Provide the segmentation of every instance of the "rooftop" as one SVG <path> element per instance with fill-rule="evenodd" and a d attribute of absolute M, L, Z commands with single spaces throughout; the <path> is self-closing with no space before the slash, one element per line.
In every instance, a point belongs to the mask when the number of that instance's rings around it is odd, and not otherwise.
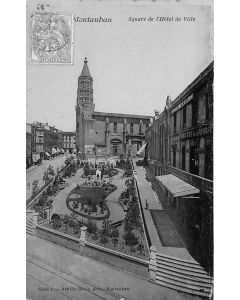
<path fill-rule="evenodd" d="M 91 76 L 87 63 L 88 63 L 87 58 L 85 58 L 84 63 L 84 65 L 80 76 L 83 77 L 91 77 Z"/>
<path fill-rule="evenodd" d="M 152 116 L 140 115 L 129 114 L 115 113 L 100 112 L 96 112 L 95 110 L 94 115 L 96 116 L 117 117 L 131 118 L 144 119 L 148 119 L 152 118 Z"/>

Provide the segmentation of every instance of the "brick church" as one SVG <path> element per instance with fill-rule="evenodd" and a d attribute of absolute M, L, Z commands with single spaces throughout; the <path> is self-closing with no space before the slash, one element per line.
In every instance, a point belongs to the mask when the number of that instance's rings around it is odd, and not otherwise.
<path fill-rule="evenodd" d="M 147 116 L 126 114 L 99 112 L 95 111 L 95 106 L 93 96 L 93 79 L 89 71 L 87 58 L 85 58 L 83 68 L 81 74 L 78 79 L 78 84 L 76 110 L 76 144 L 77 152 L 86 157 L 105 156 L 118 156 L 119 154 L 135 156 L 140 149 L 145 145 L 145 129 L 149 125 L 151 117 Z"/>

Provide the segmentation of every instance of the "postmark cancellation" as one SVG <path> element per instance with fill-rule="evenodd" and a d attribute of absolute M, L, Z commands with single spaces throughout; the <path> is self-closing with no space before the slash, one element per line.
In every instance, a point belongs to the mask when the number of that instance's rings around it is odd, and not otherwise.
<path fill-rule="evenodd" d="M 56 64 L 73 64 L 73 14 L 69 13 L 37 12 L 31 15 L 31 63 Z"/>

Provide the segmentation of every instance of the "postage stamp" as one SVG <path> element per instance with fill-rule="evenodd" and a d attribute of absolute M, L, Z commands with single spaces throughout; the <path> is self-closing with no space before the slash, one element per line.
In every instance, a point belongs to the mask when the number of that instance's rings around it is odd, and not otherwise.
<path fill-rule="evenodd" d="M 53 64 L 73 64 L 73 14 L 68 13 L 38 12 L 31 15 L 31 61 L 32 63 Z"/>

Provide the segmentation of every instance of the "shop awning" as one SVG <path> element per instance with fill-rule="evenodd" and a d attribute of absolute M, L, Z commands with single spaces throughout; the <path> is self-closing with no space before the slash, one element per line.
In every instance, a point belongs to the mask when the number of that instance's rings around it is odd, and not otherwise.
<path fill-rule="evenodd" d="M 186 182 L 171 174 L 166 174 L 168 175 L 156 176 L 157 181 L 165 187 L 173 196 L 174 197 L 180 197 L 182 196 L 196 194 L 200 192 L 199 189 L 198 189 Z"/>
<path fill-rule="evenodd" d="M 143 151 L 145 148 L 147 144 L 146 142 L 139 150 L 137 153 L 137 155 L 140 155 Z"/>
<path fill-rule="evenodd" d="M 49 157 L 52 156 L 47 152 L 44 153 Z"/>
<path fill-rule="evenodd" d="M 56 154 L 57 152 L 58 151 L 54 148 L 52 148 L 52 154 Z"/>

